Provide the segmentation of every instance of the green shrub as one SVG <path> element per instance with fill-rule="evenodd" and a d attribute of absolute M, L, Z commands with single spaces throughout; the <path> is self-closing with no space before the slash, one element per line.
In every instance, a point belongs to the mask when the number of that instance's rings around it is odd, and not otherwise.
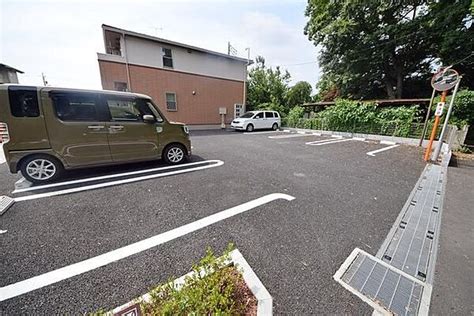
<path fill-rule="evenodd" d="M 276 103 L 270 102 L 266 103 L 262 103 L 257 106 L 256 106 L 255 110 L 265 110 L 276 111 L 280 113 L 280 115 L 284 115 L 286 113 L 282 112 L 284 111 L 284 107 Z"/>
<path fill-rule="evenodd" d="M 416 123 L 419 117 L 419 106 L 391 108 L 379 108 L 373 103 L 367 102 L 353 101 L 342 99 L 338 99 L 334 106 L 327 107 L 325 110 L 314 114 L 314 117 L 307 119 L 303 119 L 304 109 L 299 107 L 292 109 L 284 122 L 284 126 L 323 130 L 342 131 L 348 132 L 369 133 L 407 137 L 415 132 L 419 129 Z"/>
<path fill-rule="evenodd" d="M 303 124 L 301 120 L 301 122 L 299 121 L 303 118 L 304 112 L 304 108 L 297 106 L 296 106 L 291 109 L 286 117 L 286 122 L 289 126 L 294 127 L 303 127 L 301 126 L 296 126 L 300 124 L 300 123 Z"/>
<path fill-rule="evenodd" d="M 234 289 L 237 281 L 235 277 L 241 277 L 239 273 L 236 275 L 234 266 L 224 266 L 224 262 L 229 259 L 229 253 L 233 249 L 233 245 L 229 245 L 223 256 L 217 259 L 212 250 L 208 249 L 204 258 L 201 259 L 199 264 L 193 266 L 193 276 L 186 278 L 184 286 L 180 289 L 175 288 L 172 281 L 164 285 L 158 287 L 150 292 L 152 298 L 150 303 L 141 303 L 142 312 L 147 315 L 238 315 L 242 313 L 243 306 L 238 306 L 234 298 Z M 205 275 L 200 273 L 204 271 Z"/>
<path fill-rule="evenodd" d="M 470 90 L 462 90 L 457 93 L 454 101 L 452 113 L 450 119 L 450 124 L 454 124 L 460 127 L 467 125 L 474 125 L 474 91 Z M 448 106 L 452 97 L 448 96 L 446 102 Z M 435 105 L 440 99 L 440 97 L 437 97 Z M 434 112 L 436 107 L 434 105 L 432 110 L 434 114 Z"/>

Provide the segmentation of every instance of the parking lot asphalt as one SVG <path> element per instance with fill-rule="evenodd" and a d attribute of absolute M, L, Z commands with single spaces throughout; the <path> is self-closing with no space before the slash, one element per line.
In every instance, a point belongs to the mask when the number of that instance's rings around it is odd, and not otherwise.
<path fill-rule="evenodd" d="M 371 309 L 333 281 L 332 276 L 353 249 L 359 247 L 374 255 L 382 243 L 416 182 L 424 166 L 421 150 L 416 147 L 400 146 L 369 157 L 368 152 L 387 147 L 378 143 L 351 140 L 318 146 L 305 145 L 309 142 L 328 139 L 313 135 L 289 138 L 268 138 L 282 133 L 246 133 L 223 131 L 195 131 L 192 135 L 194 161 L 216 159 L 224 161 L 224 165 L 213 168 L 69 194 L 18 202 L 0 217 L 0 229 L 8 231 L 0 236 L 2 253 L 0 288 L 116 249 L 181 226 L 271 193 L 284 193 L 295 197 L 294 201 L 277 200 L 129 257 L 82 274 L 1 302 L 0 314 L 39 313 L 80 313 L 111 309 L 147 292 L 153 286 L 189 272 L 191 265 L 203 256 L 208 246 L 220 253 L 230 241 L 239 249 L 274 298 L 274 314 L 311 314 L 371 313 Z M 95 169 L 91 172 L 75 171 L 69 175 L 74 178 L 156 167 L 161 163 L 146 163 Z M 11 194 L 18 176 L 9 174 L 3 163 L 0 167 L 0 194 Z"/>

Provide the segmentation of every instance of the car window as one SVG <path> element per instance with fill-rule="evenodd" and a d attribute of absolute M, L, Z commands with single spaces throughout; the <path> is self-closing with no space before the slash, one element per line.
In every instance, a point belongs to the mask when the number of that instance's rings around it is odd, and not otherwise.
<path fill-rule="evenodd" d="M 254 117 L 254 119 L 262 119 L 263 117 L 263 112 L 261 112 L 257 113 Z"/>
<path fill-rule="evenodd" d="M 242 118 L 249 118 L 253 117 L 254 113 L 252 112 L 247 112 L 243 114 L 239 117 Z"/>
<path fill-rule="evenodd" d="M 143 122 L 143 115 L 150 115 L 154 116 L 157 121 L 162 121 L 161 117 L 157 111 L 153 111 L 154 109 L 151 104 L 149 105 L 149 101 L 141 99 L 131 98 L 117 97 L 114 96 L 110 97 L 106 97 L 106 103 L 113 121 L 118 121 Z"/>
<path fill-rule="evenodd" d="M 56 94 L 52 93 L 53 104 L 58 118 L 64 121 L 99 121 L 98 109 L 99 99 L 96 94 L 88 93 L 64 93 Z"/>
<path fill-rule="evenodd" d="M 151 113 L 149 114 L 154 115 L 154 116 L 157 122 L 162 122 L 164 121 L 161 115 L 158 111 L 153 103 L 149 100 L 140 100 L 144 102 L 142 103 L 149 109 Z"/>
<path fill-rule="evenodd" d="M 9 99 L 11 112 L 13 116 L 18 117 L 39 117 L 39 109 L 37 93 L 37 89 L 33 87 L 12 86 L 8 88 L 9 94 Z"/>
<path fill-rule="evenodd" d="M 268 118 L 273 118 L 274 117 L 274 113 L 272 112 L 265 112 L 265 117 Z"/>
<path fill-rule="evenodd" d="M 123 98 L 107 97 L 106 102 L 108 108 L 110 112 L 111 118 L 114 121 L 141 121 L 142 119 L 140 111 L 137 103 L 135 99 Z"/>

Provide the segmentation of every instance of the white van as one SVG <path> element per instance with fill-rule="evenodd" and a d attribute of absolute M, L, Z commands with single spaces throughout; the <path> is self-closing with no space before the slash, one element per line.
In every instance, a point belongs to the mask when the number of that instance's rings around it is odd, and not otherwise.
<path fill-rule="evenodd" d="M 281 118 L 278 112 L 274 111 L 249 111 L 232 121 L 231 128 L 238 130 L 246 130 L 247 132 L 251 132 L 256 129 L 267 129 L 278 130 L 281 125 Z"/>

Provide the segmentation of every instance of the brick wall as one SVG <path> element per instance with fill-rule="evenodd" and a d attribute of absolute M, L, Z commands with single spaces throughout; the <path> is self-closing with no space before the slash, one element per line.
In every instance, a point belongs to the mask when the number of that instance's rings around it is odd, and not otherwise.
<path fill-rule="evenodd" d="M 169 120 L 183 122 L 189 124 L 220 124 L 219 107 L 227 107 L 226 123 L 230 123 L 234 116 L 234 103 L 242 103 L 243 82 L 197 75 L 170 70 L 134 65 L 129 65 L 132 92 L 141 93 L 151 96 L 164 114 Z M 99 65 L 103 89 L 113 90 L 115 81 L 127 82 L 127 77 L 125 64 L 99 60 Z M 166 111 L 166 92 L 176 92 L 177 111 Z"/>

